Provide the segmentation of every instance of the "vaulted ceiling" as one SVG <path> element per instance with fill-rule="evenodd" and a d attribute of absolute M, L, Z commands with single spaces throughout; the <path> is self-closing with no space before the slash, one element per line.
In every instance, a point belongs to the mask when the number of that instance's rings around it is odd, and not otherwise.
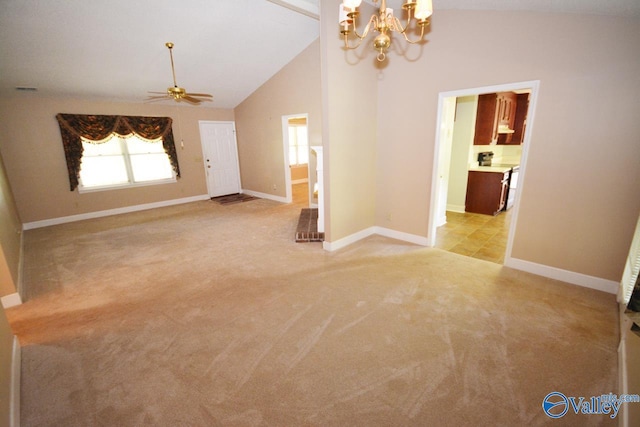
<path fill-rule="evenodd" d="M 149 91 L 163 91 L 173 84 L 169 54 L 165 44 L 172 41 L 177 83 L 189 91 L 214 94 L 214 101 L 205 105 L 220 108 L 233 108 L 265 82 L 320 35 L 317 17 L 320 0 L 64 0 L 0 0 L 0 96 L 68 96 L 116 101 L 143 102 Z M 432 0 L 437 13 L 438 9 L 526 10 L 631 15 L 640 16 L 640 0 Z M 403 0 L 387 0 L 390 6 L 398 8 Z"/>

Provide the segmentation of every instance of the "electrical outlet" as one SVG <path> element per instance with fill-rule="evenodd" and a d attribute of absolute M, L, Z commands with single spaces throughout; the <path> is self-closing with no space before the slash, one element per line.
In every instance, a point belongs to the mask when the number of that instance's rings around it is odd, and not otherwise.
<path fill-rule="evenodd" d="M 277 190 L 277 186 L 278 185 L 274 184 L 273 183 L 272 188 L 274 191 Z"/>

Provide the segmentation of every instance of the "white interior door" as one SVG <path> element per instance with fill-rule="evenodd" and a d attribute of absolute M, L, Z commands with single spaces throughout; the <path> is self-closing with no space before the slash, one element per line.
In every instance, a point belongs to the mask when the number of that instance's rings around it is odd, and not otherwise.
<path fill-rule="evenodd" d="M 235 122 L 222 122 L 200 121 L 199 123 L 207 183 L 208 193 L 210 197 L 216 197 L 231 194 L 240 193 L 241 188 L 237 147 L 237 143 L 235 135 Z"/>

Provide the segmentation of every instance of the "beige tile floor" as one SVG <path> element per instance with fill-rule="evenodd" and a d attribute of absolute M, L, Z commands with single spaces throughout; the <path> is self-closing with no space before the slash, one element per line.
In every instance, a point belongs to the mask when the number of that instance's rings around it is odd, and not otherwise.
<path fill-rule="evenodd" d="M 447 211 L 447 223 L 437 229 L 436 238 L 436 247 L 452 252 L 500 264 L 504 263 L 504 257 L 507 241 L 512 210 L 494 216 L 470 213 L 457 213 Z"/>

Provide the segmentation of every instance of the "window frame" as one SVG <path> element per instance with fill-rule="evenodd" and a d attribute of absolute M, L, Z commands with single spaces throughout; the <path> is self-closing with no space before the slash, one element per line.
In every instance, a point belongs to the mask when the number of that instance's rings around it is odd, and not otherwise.
<path fill-rule="evenodd" d="M 309 146 L 308 125 L 307 123 L 301 124 L 296 124 L 289 122 L 287 129 L 289 133 L 288 137 L 289 147 L 289 151 L 288 155 L 290 167 L 303 167 L 309 165 Z M 301 145 L 297 142 L 299 142 L 298 128 L 305 128 L 307 133 L 305 145 Z M 307 160 L 305 163 L 300 163 L 300 148 L 306 150 Z M 291 149 L 295 147 L 295 154 L 296 162 L 294 163 L 291 162 Z M 292 142 L 291 133 L 291 128 L 295 128 L 294 137 Z"/>
<path fill-rule="evenodd" d="M 108 139 L 117 139 L 120 150 L 120 154 L 117 158 L 122 158 L 127 176 L 127 182 L 109 184 L 92 186 L 88 187 L 83 184 L 81 172 L 82 166 L 80 168 L 80 172 L 78 178 L 78 190 L 79 194 L 126 188 L 132 188 L 168 184 L 177 182 L 177 176 L 175 171 L 171 166 L 171 159 L 164 149 L 162 152 L 166 157 L 171 174 L 171 178 L 167 178 L 141 181 L 135 181 L 134 176 L 134 171 L 131 159 L 131 155 L 143 155 L 140 153 L 131 154 L 128 149 L 127 138 L 136 138 L 147 143 L 159 143 L 162 147 L 163 141 L 161 137 L 153 141 L 143 139 L 134 133 L 124 136 L 117 133 L 112 133 Z M 80 143 L 97 144 L 101 144 L 82 138 Z M 92 157 L 101 157 L 99 156 L 89 156 Z M 102 143 L 108 143 L 106 140 Z"/>

